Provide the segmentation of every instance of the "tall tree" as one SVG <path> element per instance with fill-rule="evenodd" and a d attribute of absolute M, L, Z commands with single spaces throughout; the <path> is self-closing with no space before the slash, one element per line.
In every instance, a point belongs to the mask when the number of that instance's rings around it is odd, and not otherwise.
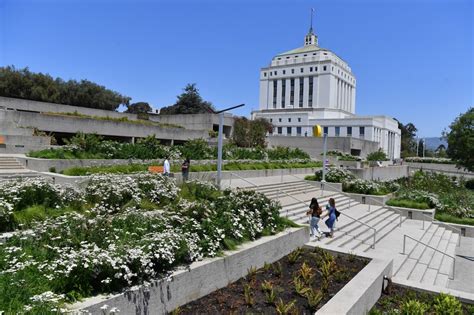
<path fill-rule="evenodd" d="M 129 105 L 130 98 L 108 89 L 102 86 L 87 80 L 81 80 L 80 82 L 73 80 L 65 81 L 60 78 L 55 79 L 48 74 L 36 73 L 30 72 L 28 68 L 20 69 L 16 70 L 14 66 L 8 66 L 6 67 L 0 67 L 0 96 L 19 98 L 47 102 L 99 109 L 110 110 L 115 110 L 121 105 Z"/>
<path fill-rule="evenodd" d="M 244 117 L 234 119 L 234 125 L 232 139 L 234 143 L 238 146 L 243 147 L 265 147 L 266 143 L 265 142 L 266 134 L 272 130 L 273 126 L 270 122 L 265 119 L 261 118 L 254 120 L 249 120 Z"/>
<path fill-rule="evenodd" d="M 213 105 L 209 101 L 204 101 L 200 95 L 195 83 L 186 85 L 182 94 L 177 97 L 177 101 L 173 106 L 165 107 L 160 110 L 160 114 L 168 115 L 173 114 L 186 114 L 209 113 L 213 113 L 214 109 Z"/>
<path fill-rule="evenodd" d="M 399 121 L 396 119 L 398 123 L 398 127 L 401 131 L 401 156 L 404 157 L 411 156 L 416 154 L 416 140 L 415 140 L 417 129 L 414 124 L 410 123 L 404 125 Z"/>
<path fill-rule="evenodd" d="M 127 110 L 124 112 L 135 114 L 145 114 L 152 111 L 152 109 L 150 105 L 146 102 L 136 102 L 138 103 L 133 103 L 129 105 L 127 105 Z"/>
<path fill-rule="evenodd" d="M 449 127 L 451 130 L 445 134 L 448 144 L 447 153 L 450 158 L 455 161 L 458 167 L 463 167 L 470 171 L 474 171 L 474 108 L 470 107 L 466 113 L 459 115 Z"/>

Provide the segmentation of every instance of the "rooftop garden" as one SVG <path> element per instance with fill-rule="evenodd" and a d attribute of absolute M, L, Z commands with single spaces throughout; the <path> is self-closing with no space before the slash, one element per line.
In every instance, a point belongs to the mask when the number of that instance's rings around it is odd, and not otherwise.
<path fill-rule="evenodd" d="M 0 312 L 42 314 L 63 312 L 66 304 L 95 294 L 119 292 L 133 285 L 147 283 L 152 280 L 166 276 L 177 266 L 184 265 L 203 258 L 217 256 L 223 249 L 233 249 L 240 243 L 276 233 L 293 224 L 279 217 L 280 205 L 253 191 L 220 191 L 208 183 L 193 181 L 179 187 L 172 179 L 159 175 L 141 174 L 133 177 L 106 175 L 94 176 L 84 190 L 63 188 L 41 179 L 30 179 L 0 183 L 0 226 L 5 230 L 16 232 L 0 246 Z"/>

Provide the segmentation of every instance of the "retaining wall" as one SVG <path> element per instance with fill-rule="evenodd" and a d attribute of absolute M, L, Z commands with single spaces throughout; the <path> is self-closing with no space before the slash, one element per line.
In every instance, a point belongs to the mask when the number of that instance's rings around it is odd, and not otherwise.
<path fill-rule="evenodd" d="M 85 301 L 71 306 L 75 310 L 86 310 L 94 314 L 102 314 L 101 307 L 106 304 L 110 307 L 117 307 L 121 314 L 164 314 L 171 311 L 180 306 L 204 296 L 235 281 L 248 274 L 248 270 L 252 267 L 261 268 L 265 262 L 272 263 L 285 256 L 308 241 L 308 227 L 293 228 L 273 236 L 263 237 L 255 241 L 244 244 L 237 251 L 226 252 L 224 257 L 213 258 L 193 263 L 185 270 L 176 271 L 167 279 L 153 281 L 149 287 L 142 286 L 134 288 L 125 293 L 112 296 L 90 298 Z"/>
<path fill-rule="evenodd" d="M 370 195 L 344 192 L 348 195 L 354 200 L 360 203 L 365 204 L 380 206 L 385 205 L 386 201 L 388 201 L 391 197 L 392 199 L 392 194 L 380 195 Z"/>
<path fill-rule="evenodd" d="M 462 176 L 468 178 L 474 178 L 474 172 L 470 172 L 466 170 L 462 169 L 458 169 L 454 164 L 445 164 L 427 163 L 423 163 L 408 162 L 404 163 L 409 167 L 410 172 L 420 169 L 426 171 L 434 171 L 443 173 L 449 176 L 458 176 L 458 177 Z"/>
<path fill-rule="evenodd" d="M 357 169 L 350 169 L 351 172 L 358 178 L 366 180 L 372 180 L 387 181 L 409 176 L 408 167 L 405 165 L 397 166 L 377 167 L 373 167 Z"/>

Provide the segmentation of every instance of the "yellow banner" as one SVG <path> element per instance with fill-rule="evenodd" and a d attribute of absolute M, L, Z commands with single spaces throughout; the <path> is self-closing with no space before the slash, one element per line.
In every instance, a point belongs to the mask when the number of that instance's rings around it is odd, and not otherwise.
<path fill-rule="evenodd" d="M 322 127 L 320 125 L 317 125 L 313 126 L 313 136 L 316 137 L 321 137 L 322 135 Z"/>

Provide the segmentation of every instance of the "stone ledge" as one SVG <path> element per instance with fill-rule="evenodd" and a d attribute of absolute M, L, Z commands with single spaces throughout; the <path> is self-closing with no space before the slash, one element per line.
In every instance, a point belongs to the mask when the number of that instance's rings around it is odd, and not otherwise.
<path fill-rule="evenodd" d="M 176 271 L 169 278 L 153 281 L 148 287 L 142 286 L 137 286 L 122 294 L 92 297 L 71 306 L 72 311 L 87 311 L 93 314 L 102 314 L 101 306 L 105 305 L 118 308 L 122 314 L 163 314 L 189 302 L 204 296 L 233 282 L 246 275 L 251 267 L 261 268 L 265 262 L 272 263 L 287 255 L 297 247 L 302 246 L 308 241 L 308 227 L 288 229 L 274 236 L 263 237 L 255 241 L 243 244 L 235 251 L 224 252 L 224 257 L 211 258 L 191 264 L 188 268 Z"/>

